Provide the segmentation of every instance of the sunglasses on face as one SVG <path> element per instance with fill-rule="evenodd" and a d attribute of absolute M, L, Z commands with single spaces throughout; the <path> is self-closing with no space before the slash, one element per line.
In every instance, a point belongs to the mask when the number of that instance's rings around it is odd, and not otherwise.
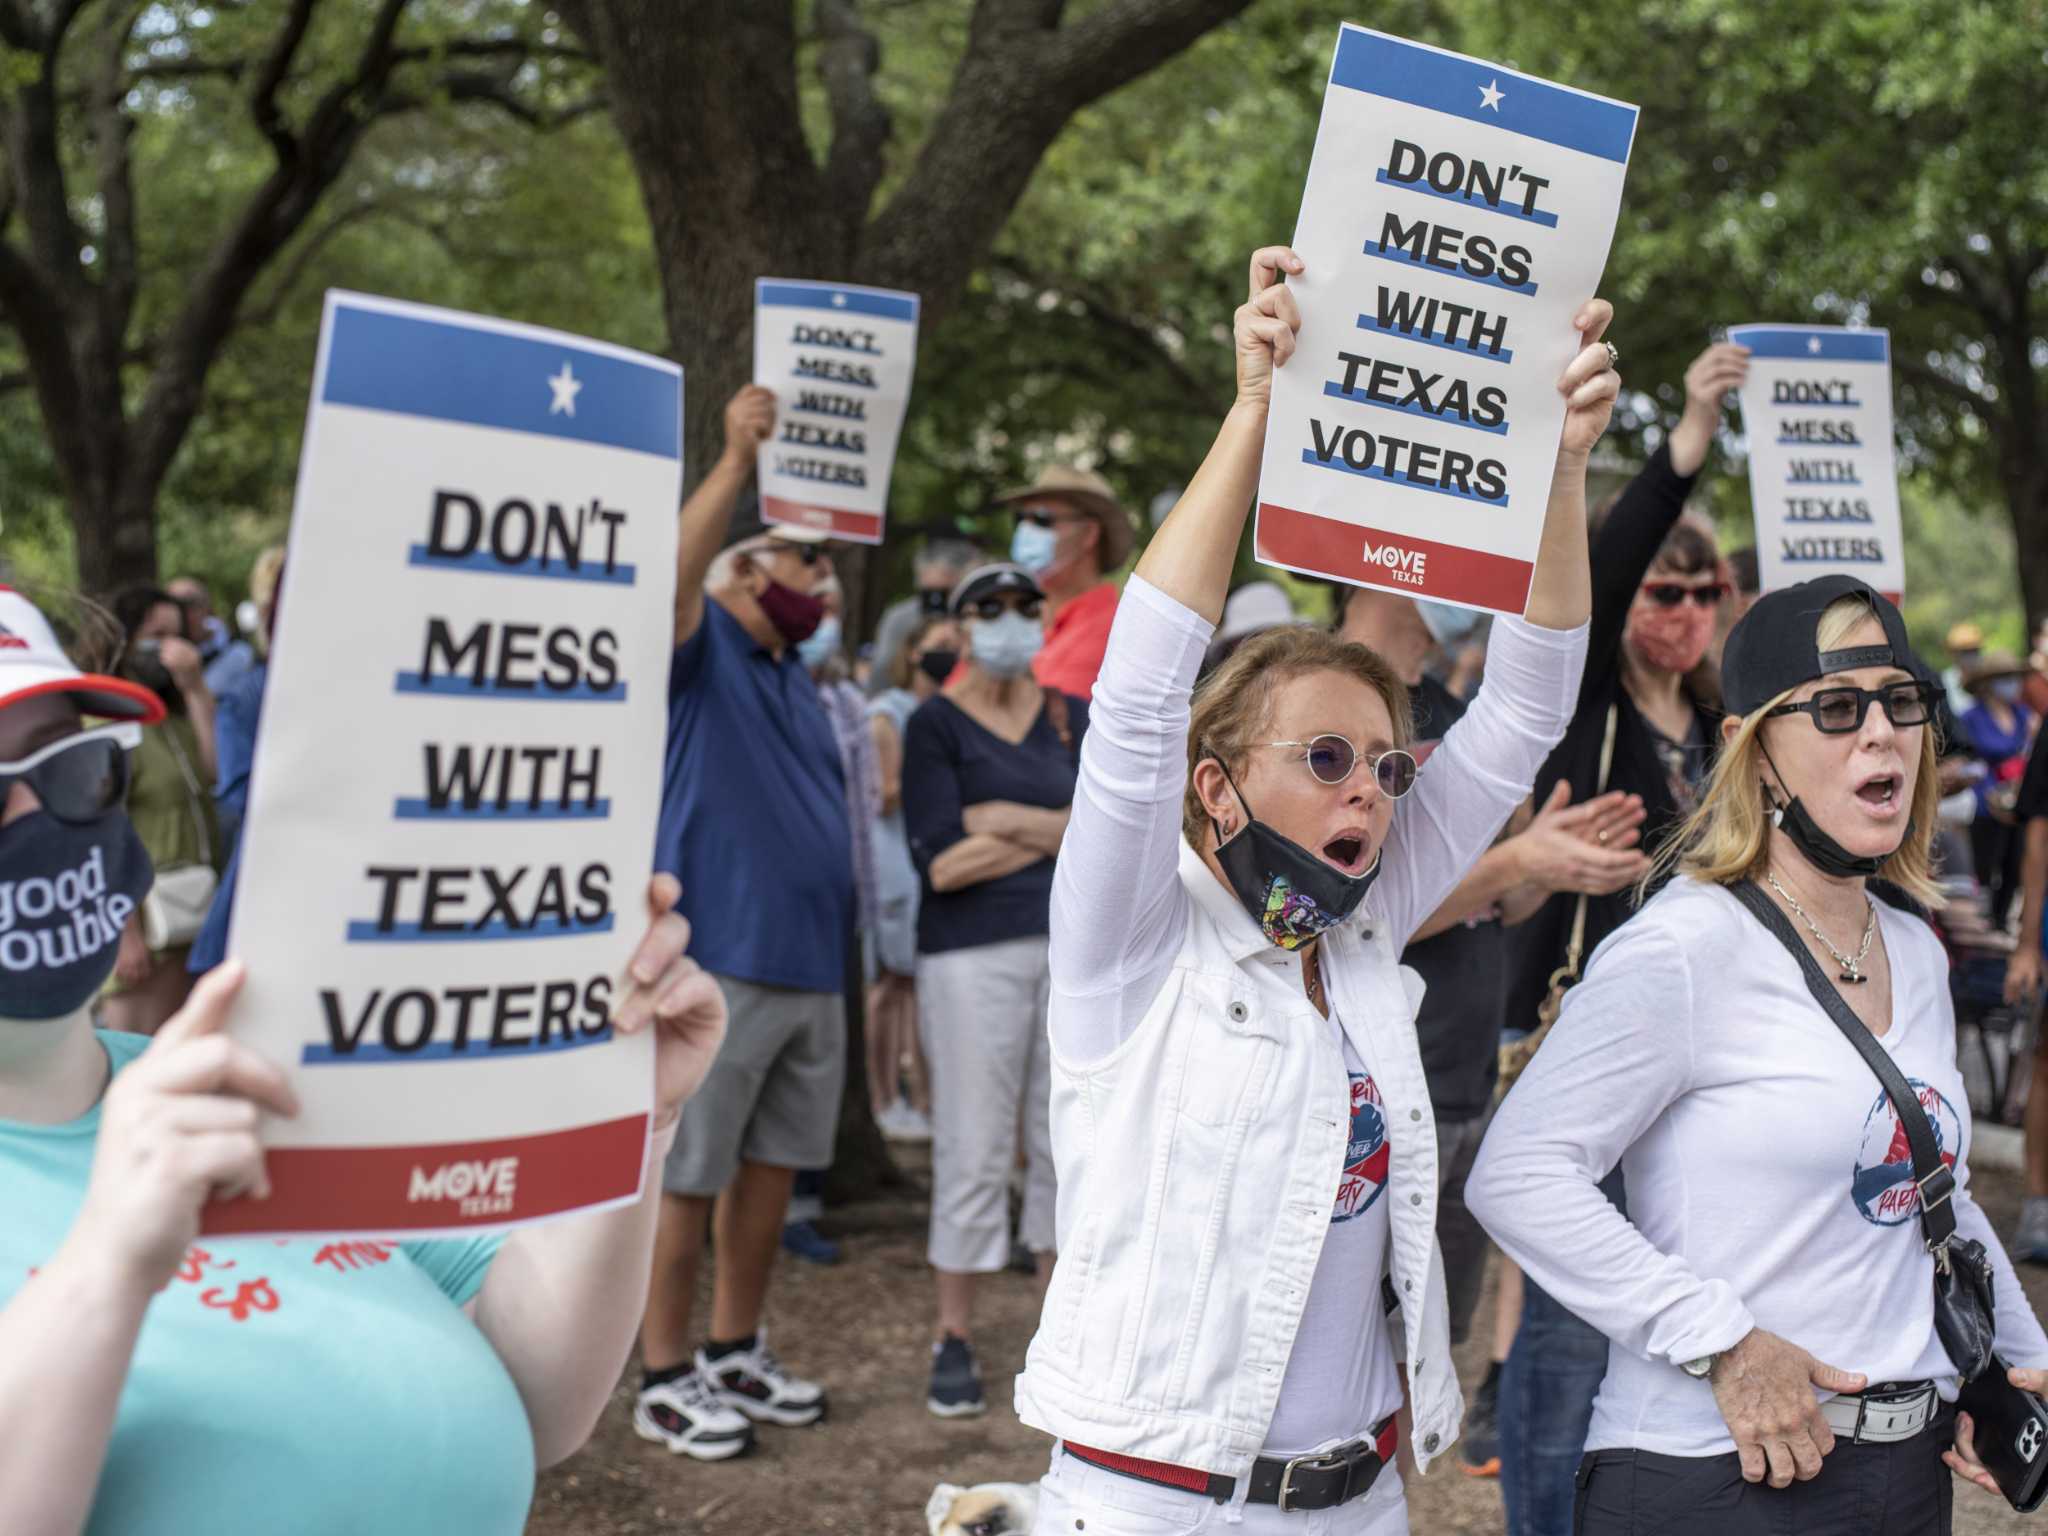
<path fill-rule="evenodd" d="M 1730 589 L 1727 584 L 1716 581 L 1695 586 L 1671 582 L 1645 583 L 1641 588 L 1642 594 L 1657 606 L 1668 609 L 1677 607 L 1689 596 L 1701 608 L 1714 608 L 1729 595 Z"/>
<path fill-rule="evenodd" d="M 1896 727 L 1924 725 L 1932 718 L 1934 685 L 1919 681 L 1899 681 L 1871 691 L 1850 686 L 1822 688 L 1806 701 L 1781 705 L 1766 712 L 1766 718 L 1797 713 L 1809 714 L 1817 730 L 1827 734 L 1847 734 L 1860 730 L 1871 702 L 1880 703 L 1889 722 Z"/>
<path fill-rule="evenodd" d="M 785 553 L 793 555 L 803 565 L 808 568 L 826 558 L 822 545 L 804 544 L 771 541 L 767 547 L 773 553 Z"/>
<path fill-rule="evenodd" d="M 1418 771 L 1417 761 L 1411 753 L 1401 749 L 1391 749 L 1375 754 L 1363 754 L 1345 737 L 1332 733 L 1320 735 L 1308 741 L 1279 741 L 1259 744 L 1269 748 L 1298 750 L 1315 778 L 1326 785 L 1339 785 L 1347 781 L 1362 757 L 1382 794 L 1391 799 L 1400 799 L 1413 787 Z"/>
<path fill-rule="evenodd" d="M 1014 597 L 986 596 L 979 599 L 970 606 L 969 611 L 973 616 L 983 620 L 993 621 L 1010 611 L 1018 612 L 1028 619 L 1037 620 L 1042 616 L 1043 604 L 1041 599 L 1033 597 Z"/>
<path fill-rule="evenodd" d="M 1086 515 L 1062 510 L 1040 507 L 1023 507 L 1016 511 L 1017 520 L 1044 528 L 1054 528 L 1063 523 L 1084 520 Z"/>
<path fill-rule="evenodd" d="M 17 780 L 27 783 L 43 806 L 57 820 L 71 824 L 93 823 L 123 803 L 130 783 L 130 753 L 140 745 L 142 727 L 132 722 L 121 722 L 66 736 L 13 763 L 0 763 L 0 799 L 5 797 Z"/>

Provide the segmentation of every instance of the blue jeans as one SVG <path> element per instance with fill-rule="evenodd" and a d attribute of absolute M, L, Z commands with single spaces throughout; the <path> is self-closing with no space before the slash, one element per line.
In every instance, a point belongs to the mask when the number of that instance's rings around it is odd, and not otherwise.
<path fill-rule="evenodd" d="M 1501 1451 L 1501 1484 L 1509 1536 L 1573 1536 L 1576 1481 L 1597 1391 L 1608 1369 L 1607 1337 L 1559 1304 L 1525 1276 L 1523 1315 L 1500 1381 L 1497 1409 Z M 1600 1184 L 1603 1195 L 1626 1214 L 1626 1199 L 1619 1167 Z"/>

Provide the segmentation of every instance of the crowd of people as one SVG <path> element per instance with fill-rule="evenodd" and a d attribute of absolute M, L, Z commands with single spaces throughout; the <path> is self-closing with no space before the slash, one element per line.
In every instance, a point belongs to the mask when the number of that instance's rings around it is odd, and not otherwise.
<path fill-rule="evenodd" d="M 202 1442 L 223 1401 L 290 1429 L 243 1471 L 306 1501 L 345 1473 L 317 1450 L 376 1423 L 433 1425 L 385 1529 L 516 1530 L 540 1465 L 581 1443 L 638 1334 L 637 1434 L 702 1463 L 742 1456 L 761 1432 L 825 1421 L 831 1394 L 770 1349 L 768 1303 L 778 1257 L 838 1258 L 817 1217 L 855 1065 L 883 1133 L 930 1144 L 930 1356 L 902 1362 L 904 1389 L 945 1421 L 987 1412 L 986 1371 L 1018 1372 L 1017 1412 L 1054 1440 L 1038 1529 L 1195 1531 L 1219 1505 L 1258 1530 L 1340 1508 L 1318 1531 L 1405 1531 L 1402 1477 L 1445 1455 L 1501 1484 L 1509 1532 L 1946 1530 L 1950 1469 L 1985 1486 L 1917 1224 L 1939 1202 L 1993 1273 L 1998 1349 L 2015 1385 L 2041 1389 L 2048 1345 L 1966 1176 L 1972 1110 L 1957 1067 L 1948 957 L 1969 943 L 2003 954 L 2014 1005 L 2040 992 L 2048 863 L 2048 624 L 2026 665 L 1958 625 L 1941 675 L 1914 654 L 1892 603 L 1845 577 L 1759 594 L 1756 559 L 1686 508 L 1749 355 L 1715 343 L 1686 370 L 1683 412 L 1633 479 L 1588 509 L 1588 465 L 1620 387 L 1606 303 L 1584 306 L 1528 610 L 1501 619 L 1376 588 L 1234 577 L 1257 479 L 1271 376 L 1294 352 L 1293 252 L 1259 251 L 1235 326 L 1238 394 L 1207 459 L 1149 542 L 1100 475 L 1057 465 L 985 509 L 999 546 L 940 528 L 912 552 L 911 586 L 865 637 L 827 534 L 762 520 L 750 486 L 778 401 L 749 385 L 725 406 L 723 450 L 681 508 L 658 875 L 621 1027 L 659 1032 L 654 1178 L 632 1208 L 469 1243 L 371 1245 L 385 1292 L 306 1253 L 228 1276 L 244 1250 L 193 1240 L 208 1195 L 263 1184 L 256 1115 L 293 1110 L 283 1077 L 219 1032 L 240 973 L 225 952 L 284 554 L 259 558 L 240 637 L 194 578 L 116 594 L 117 654 L 81 672 L 27 599 L 0 593 L 1 893 L 24 924 L 29 882 L 91 872 L 122 904 L 102 943 L 0 977 L 0 1159 L 12 1190 L 0 1241 L 0 1411 L 43 1428 L 0 1443 L 0 1524 L 10 1531 L 147 1529 L 249 1452 Z M 221 1355 L 205 1326 L 252 1282 L 307 1309 L 289 1357 Z M 985 1359 L 974 1326 L 986 1278 L 1016 1270 L 1044 1302 L 1026 1359 Z M 1851 1027 L 1909 1073 L 1950 1175 L 1935 1202 Z M 2011 1251 L 2048 1263 L 2048 1065 L 2028 1104 L 2030 1198 Z M 292 1379 L 367 1350 L 380 1365 L 311 1416 L 281 1409 Z M 1491 1364 L 1467 1397 L 1450 1354 L 1480 1324 Z M 1801 975 L 1814 963 L 1837 976 L 1853 1027 Z M 97 1316 L 81 1367 L 72 1315 L 81 1298 Z M 452 1477 L 471 1444 L 491 1476 Z"/>

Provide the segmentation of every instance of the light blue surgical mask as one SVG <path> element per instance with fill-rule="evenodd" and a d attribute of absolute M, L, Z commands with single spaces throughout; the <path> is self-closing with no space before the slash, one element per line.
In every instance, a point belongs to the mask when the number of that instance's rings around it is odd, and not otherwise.
<path fill-rule="evenodd" d="M 1478 610 L 1418 599 L 1416 605 L 1425 625 L 1438 645 L 1446 648 L 1454 645 L 1472 633 L 1484 615 Z"/>
<path fill-rule="evenodd" d="M 2022 679 L 2011 677 L 1997 679 L 1991 683 L 1989 690 L 1993 697 L 2007 704 L 2017 704 L 2023 699 Z"/>
<path fill-rule="evenodd" d="M 1012 610 L 993 620 L 972 620 L 969 626 L 970 656 L 997 679 L 1010 679 L 1023 675 L 1030 667 L 1043 644 L 1043 630 L 1039 621 Z"/>
<path fill-rule="evenodd" d="M 1058 529 L 1020 520 L 1014 531 L 1010 551 L 1012 561 L 1035 575 L 1041 574 L 1055 563 L 1057 556 Z"/>
<path fill-rule="evenodd" d="M 828 614 L 820 622 L 811 635 L 797 645 L 796 649 L 805 668 L 814 672 L 839 650 L 842 637 L 842 624 L 837 616 Z"/>

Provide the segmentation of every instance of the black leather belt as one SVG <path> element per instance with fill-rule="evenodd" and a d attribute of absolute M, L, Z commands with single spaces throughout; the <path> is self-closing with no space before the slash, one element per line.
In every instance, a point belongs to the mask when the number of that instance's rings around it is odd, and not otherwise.
<path fill-rule="evenodd" d="M 1337 1507 L 1365 1494 L 1373 1485 L 1381 1469 L 1394 1459 L 1399 1427 L 1391 1415 L 1374 1429 L 1373 1436 L 1328 1451 L 1286 1459 L 1262 1457 L 1256 1460 L 1249 1475 L 1246 1502 L 1276 1505 L 1283 1512 L 1322 1510 Z M 1207 1496 L 1219 1503 L 1231 1503 L 1238 1487 L 1235 1479 L 1194 1469 L 1064 1442 L 1065 1452 L 1084 1462 L 1136 1480 Z"/>

